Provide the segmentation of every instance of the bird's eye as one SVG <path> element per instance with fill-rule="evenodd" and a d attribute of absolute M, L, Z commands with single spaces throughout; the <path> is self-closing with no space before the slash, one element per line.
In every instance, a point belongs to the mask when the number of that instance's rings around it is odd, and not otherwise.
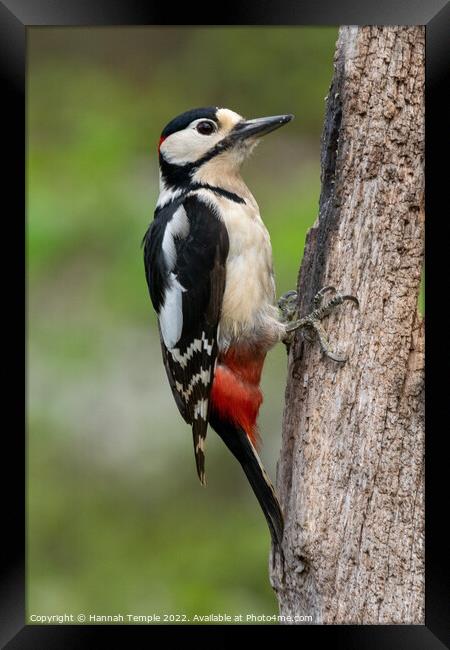
<path fill-rule="evenodd" d="M 214 130 L 214 126 L 211 122 L 207 121 L 201 121 L 203 122 L 199 122 L 196 128 L 198 132 L 199 133 L 203 135 L 210 135 Z"/>

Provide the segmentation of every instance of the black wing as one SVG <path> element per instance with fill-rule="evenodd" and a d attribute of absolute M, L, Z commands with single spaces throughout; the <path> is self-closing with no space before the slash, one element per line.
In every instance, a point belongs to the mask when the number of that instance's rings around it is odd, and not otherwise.
<path fill-rule="evenodd" d="M 201 482 L 205 483 L 204 462 L 204 441 L 207 432 L 209 409 L 209 398 L 217 355 L 217 332 L 225 283 L 225 266 L 229 245 L 226 227 L 212 206 L 193 194 L 178 202 L 174 202 L 156 212 L 155 219 L 145 237 L 144 256 L 147 280 L 153 305 L 158 314 L 163 359 L 169 381 L 176 403 L 183 418 L 192 425 L 197 471 Z"/>

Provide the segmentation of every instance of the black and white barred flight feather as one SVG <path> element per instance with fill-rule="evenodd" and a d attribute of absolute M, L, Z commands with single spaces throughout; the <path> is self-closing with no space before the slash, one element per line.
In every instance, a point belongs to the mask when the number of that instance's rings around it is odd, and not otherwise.
<path fill-rule="evenodd" d="M 165 368 L 174 398 L 182 416 L 192 427 L 197 471 L 201 482 L 205 484 L 204 453 L 204 443 L 207 431 L 209 412 L 209 398 L 217 355 L 217 333 L 225 282 L 225 266 L 229 245 L 227 230 L 211 204 L 202 199 L 197 192 L 185 193 L 156 210 L 154 219 L 144 238 L 144 258 L 147 281 L 152 302 L 158 316 L 160 337 Z"/>

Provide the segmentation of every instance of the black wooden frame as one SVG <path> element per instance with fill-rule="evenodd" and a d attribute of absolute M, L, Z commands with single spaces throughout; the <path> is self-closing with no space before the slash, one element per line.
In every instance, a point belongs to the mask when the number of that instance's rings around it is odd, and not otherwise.
<path fill-rule="evenodd" d="M 440 296 L 439 279 L 449 276 L 447 266 L 449 231 L 445 232 L 448 217 L 448 102 L 445 98 L 445 87 L 449 88 L 450 54 L 450 4 L 445 0 L 378 0 L 372 3 L 368 0 L 326 0 L 230 1 L 217 6 L 224 13 L 213 16 L 214 5 L 194 2 L 162 6 L 138 0 L 0 0 L 0 65 L 5 113 L 1 152 L 3 161 L 3 205 L 2 216 L 4 269 L 2 286 L 3 322 L 10 328 L 3 337 L 3 358 L 7 351 L 8 371 L 3 373 L 4 394 L 2 449 L 2 474 L 5 481 L 2 499 L 4 563 L 0 592 L 0 642 L 3 647 L 40 649 L 94 647 L 111 635 L 110 647 L 137 644 L 137 633 L 153 638 L 159 626 L 25 626 L 25 490 L 26 430 L 24 376 L 26 365 L 26 298 L 24 237 L 26 136 L 25 123 L 26 30 L 34 26 L 169 25 L 192 24 L 255 25 L 426 24 L 426 177 L 427 331 L 426 392 L 427 414 L 426 472 L 426 625 L 372 626 L 272 626 L 267 632 L 283 638 L 288 630 L 298 636 L 299 644 L 313 640 L 349 650 L 378 649 L 432 650 L 444 647 L 450 641 L 446 560 L 449 545 L 444 527 L 448 516 L 444 497 L 448 461 L 443 446 L 448 430 L 446 373 L 448 363 L 445 359 L 446 322 L 440 332 L 439 303 L 432 296 Z M 220 634 L 226 643 L 235 626 L 224 626 Z M 183 629 L 183 634 L 207 632 L 206 626 Z M 168 626 L 164 633 L 168 642 L 179 626 Z M 7 422 L 7 415 L 12 414 L 19 427 Z"/>

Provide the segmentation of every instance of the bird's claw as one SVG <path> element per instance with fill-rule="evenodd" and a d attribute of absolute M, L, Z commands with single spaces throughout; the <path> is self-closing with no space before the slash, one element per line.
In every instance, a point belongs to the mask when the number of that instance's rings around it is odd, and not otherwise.
<path fill-rule="evenodd" d="M 297 312 L 297 292 L 294 290 L 290 290 L 281 296 L 278 302 L 278 306 L 281 312 L 283 321 L 287 322 L 293 318 Z"/>
<path fill-rule="evenodd" d="M 322 319 L 329 314 L 346 300 L 354 302 L 359 307 L 359 301 L 355 296 L 348 294 L 339 294 L 334 286 L 325 286 L 315 294 L 313 301 L 313 311 L 305 317 L 301 319 L 297 319 L 298 314 L 297 295 L 296 291 L 289 291 L 281 297 L 278 303 L 282 315 L 282 319 L 286 324 L 286 335 L 284 342 L 289 346 L 292 341 L 294 332 L 298 329 L 302 329 L 307 340 L 312 342 L 316 336 L 319 341 L 321 348 L 325 355 L 334 361 L 344 363 L 347 359 L 336 354 L 332 351 L 324 329 L 321 323 Z M 331 291 L 335 294 L 327 303 L 322 304 L 324 294 Z"/>

